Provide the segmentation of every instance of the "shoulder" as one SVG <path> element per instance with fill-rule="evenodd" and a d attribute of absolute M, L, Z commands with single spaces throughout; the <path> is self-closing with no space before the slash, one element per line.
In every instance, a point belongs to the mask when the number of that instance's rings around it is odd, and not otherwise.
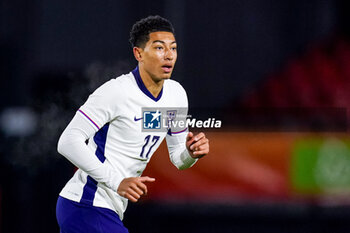
<path fill-rule="evenodd" d="M 165 91 L 169 94 L 170 97 L 176 104 L 177 105 L 185 107 L 189 106 L 188 105 L 187 94 L 185 90 L 180 83 L 174 80 L 165 80 L 164 87 L 165 87 Z"/>
<path fill-rule="evenodd" d="M 169 80 L 165 80 L 165 85 L 167 86 L 167 90 L 168 89 L 172 92 L 186 95 L 186 91 L 185 90 L 180 83 L 174 80 L 168 79 Z"/>
<path fill-rule="evenodd" d="M 124 74 L 119 76 L 115 78 L 113 78 L 106 82 L 96 89 L 92 95 L 96 95 L 100 96 L 111 97 L 111 98 L 120 97 L 124 95 L 125 88 L 131 85 L 132 81 L 130 74 L 132 74 L 130 73 L 128 74 Z"/>

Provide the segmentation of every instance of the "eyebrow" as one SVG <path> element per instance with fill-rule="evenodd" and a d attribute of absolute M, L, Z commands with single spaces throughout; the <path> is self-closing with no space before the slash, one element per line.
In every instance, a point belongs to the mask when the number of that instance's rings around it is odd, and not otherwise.
<path fill-rule="evenodd" d="M 151 43 L 153 44 L 154 43 L 160 42 L 159 43 L 165 44 L 165 42 L 161 40 L 155 40 Z M 171 44 L 176 43 L 176 41 L 172 41 Z"/>

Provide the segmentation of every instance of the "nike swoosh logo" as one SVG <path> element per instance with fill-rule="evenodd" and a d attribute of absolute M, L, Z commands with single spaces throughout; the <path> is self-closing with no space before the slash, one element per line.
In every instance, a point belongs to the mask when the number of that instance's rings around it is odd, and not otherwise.
<path fill-rule="evenodd" d="M 134 121 L 138 121 L 142 119 L 144 118 L 142 117 L 140 118 L 136 118 L 136 115 L 134 118 Z"/>

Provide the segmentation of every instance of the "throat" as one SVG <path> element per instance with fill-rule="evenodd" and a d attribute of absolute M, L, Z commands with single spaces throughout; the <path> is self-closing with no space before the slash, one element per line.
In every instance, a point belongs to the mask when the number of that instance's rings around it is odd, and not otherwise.
<path fill-rule="evenodd" d="M 156 98 L 158 97 L 162 90 L 164 82 L 164 80 L 155 78 L 156 77 L 152 77 L 149 73 L 142 69 L 140 69 L 140 75 L 143 83 L 146 88 L 153 97 Z"/>
<path fill-rule="evenodd" d="M 163 87 L 163 83 L 164 81 L 162 80 L 157 83 L 153 82 L 148 85 L 145 83 L 145 85 L 149 92 L 156 98 L 158 97 Z"/>

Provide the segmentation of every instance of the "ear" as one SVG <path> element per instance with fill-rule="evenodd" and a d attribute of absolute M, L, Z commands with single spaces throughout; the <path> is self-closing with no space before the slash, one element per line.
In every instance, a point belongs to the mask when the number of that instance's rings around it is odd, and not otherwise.
<path fill-rule="evenodd" d="M 135 59 L 139 62 L 142 61 L 142 48 L 136 47 L 134 47 L 133 50 L 134 55 Z"/>

